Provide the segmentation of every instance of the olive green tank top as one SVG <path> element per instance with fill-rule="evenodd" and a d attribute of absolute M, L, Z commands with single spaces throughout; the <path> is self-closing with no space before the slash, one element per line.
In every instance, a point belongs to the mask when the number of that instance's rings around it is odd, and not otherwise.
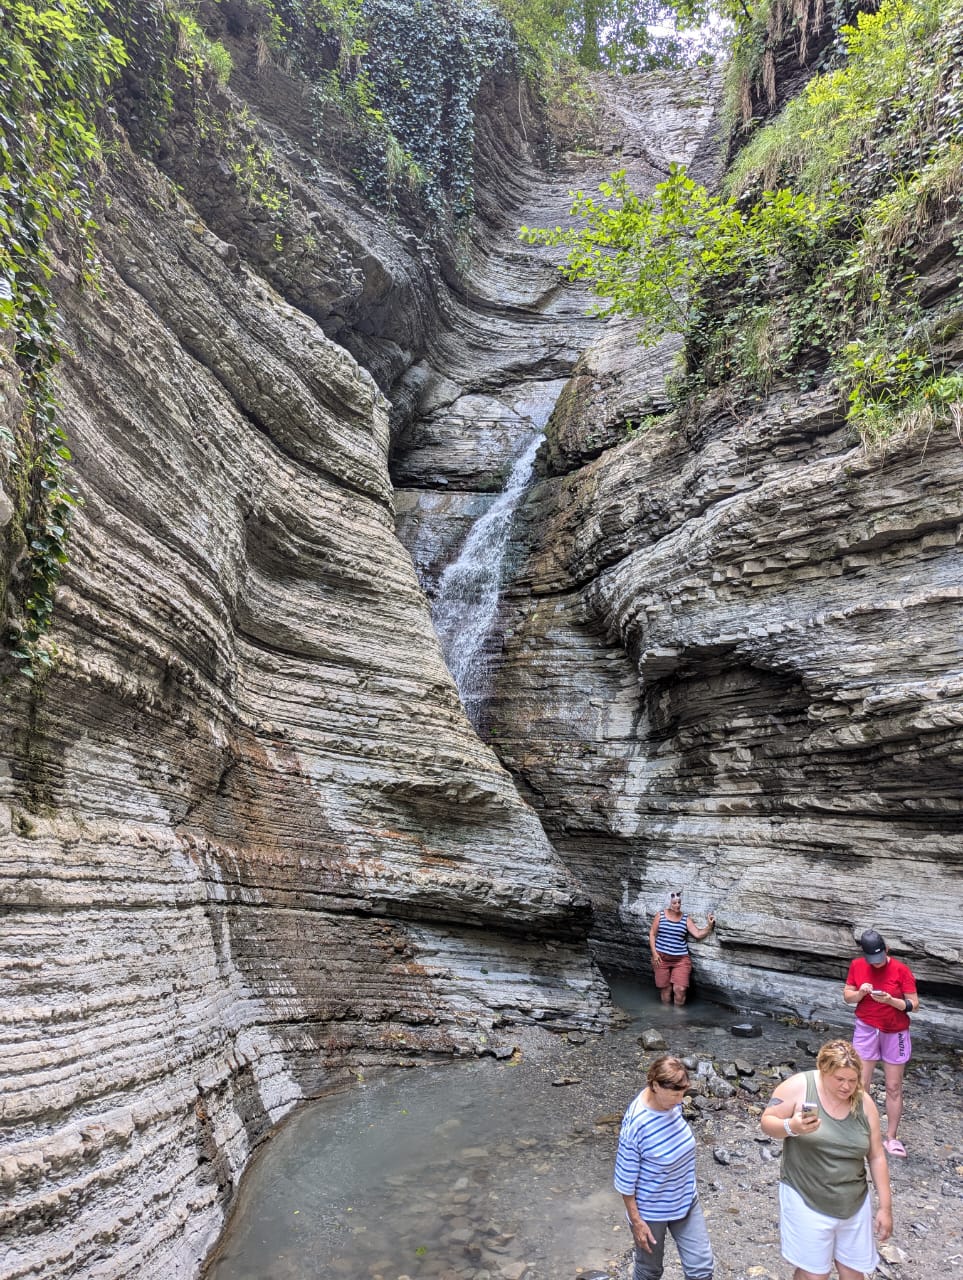
<path fill-rule="evenodd" d="M 820 1127 L 813 1133 L 785 1138 L 783 1145 L 781 1163 L 781 1180 L 794 1188 L 808 1205 L 817 1212 L 838 1219 L 845 1219 L 854 1215 L 863 1203 L 868 1191 L 865 1161 L 869 1151 L 870 1141 L 869 1124 L 862 1107 L 842 1120 L 835 1119 L 826 1112 L 819 1100 L 816 1088 L 816 1071 L 806 1072 L 806 1102 L 817 1102 Z"/>

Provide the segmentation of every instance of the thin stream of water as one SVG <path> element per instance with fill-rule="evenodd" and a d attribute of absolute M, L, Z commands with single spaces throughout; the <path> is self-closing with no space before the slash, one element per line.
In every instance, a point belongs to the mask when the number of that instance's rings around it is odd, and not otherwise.
<path fill-rule="evenodd" d="M 504 489 L 491 506 L 473 525 L 458 557 L 442 574 L 432 611 L 434 623 L 446 660 L 469 718 L 475 722 L 483 704 L 487 685 L 487 643 L 495 623 L 504 562 L 508 547 L 515 510 L 531 479 L 535 457 L 543 436 L 539 433 L 529 444 L 513 466 Z"/>

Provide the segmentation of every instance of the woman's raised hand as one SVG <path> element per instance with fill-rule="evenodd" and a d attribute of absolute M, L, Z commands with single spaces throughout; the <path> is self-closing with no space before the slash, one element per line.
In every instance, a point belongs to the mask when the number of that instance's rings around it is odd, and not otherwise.
<path fill-rule="evenodd" d="M 798 1136 L 799 1135 L 815 1132 L 821 1126 L 817 1110 L 807 1111 L 802 1110 L 802 1104 L 798 1104 L 793 1115 L 793 1126 Z"/>

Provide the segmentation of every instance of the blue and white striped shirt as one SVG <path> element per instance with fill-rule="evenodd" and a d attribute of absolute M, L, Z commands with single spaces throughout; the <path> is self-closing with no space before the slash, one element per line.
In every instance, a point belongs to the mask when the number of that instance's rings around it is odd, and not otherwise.
<path fill-rule="evenodd" d="M 688 916 L 683 915 L 679 921 L 669 920 L 664 911 L 660 910 L 655 942 L 655 950 L 662 955 L 671 956 L 680 956 L 688 954 L 688 933 L 687 926 Z"/>
<path fill-rule="evenodd" d="M 630 1105 L 623 1119 L 617 1152 L 614 1185 L 619 1194 L 634 1195 L 642 1219 L 646 1221 L 671 1221 L 686 1216 L 696 1196 L 695 1174 L 696 1140 L 682 1114 L 681 1103 L 666 1112 L 655 1111 L 646 1106 L 640 1093 Z"/>

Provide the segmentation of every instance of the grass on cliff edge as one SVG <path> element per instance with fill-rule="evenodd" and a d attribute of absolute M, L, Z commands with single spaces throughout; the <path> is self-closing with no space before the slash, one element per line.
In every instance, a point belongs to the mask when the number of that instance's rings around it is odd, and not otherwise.
<path fill-rule="evenodd" d="M 850 423 L 871 447 L 911 431 L 960 424 L 963 379 L 945 340 L 960 307 L 959 290 L 938 316 L 924 312 L 915 265 L 926 247 L 950 236 L 963 188 L 963 0 L 884 0 L 876 14 L 860 14 L 854 25 L 843 28 L 844 54 L 838 66 L 814 78 L 771 124 L 760 130 L 727 175 L 722 195 L 713 195 L 677 166 L 648 199 L 637 197 L 619 173 L 600 188 L 601 199 L 577 192 L 571 209 L 582 225 L 569 229 L 521 229 L 528 242 L 568 246 L 567 276 L 592 284 L 599 313 L 638 316 L 643 343 L 676 329 L 686 336 L 686 370 L 679 396 L 734 381 L 744 393 L 763 392 L 778 379 L 792 378 L 805 389 L 829 373 L 838 378 Z"/>

